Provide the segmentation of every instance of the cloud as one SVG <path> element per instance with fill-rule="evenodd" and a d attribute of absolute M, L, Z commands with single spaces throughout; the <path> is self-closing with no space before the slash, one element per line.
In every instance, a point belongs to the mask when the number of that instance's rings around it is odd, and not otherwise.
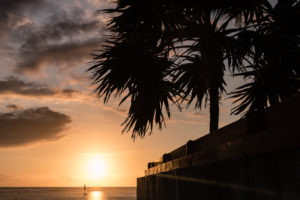
<path fill-rule="evenodd" d="M 99 7 L 100 5 L 101 7 L 102 2 L 99 0 L 87 0 L 87 2 L 93 6 Z"/>
<path fill-rule="evenodd" d="M 10 147 L 21 146 L 30 144 L 42 141 L 54 141 L 58 140 L 64 136 L 62 133 L 66 128 L 66 125 L 71 122 L 71 118 L 64 114 L 58 112 L 52 111 L 47 107 L 41 107 L 28 109 L 22 111 L 18 111 L 0 114 L 0 147 Z"/>
<path fill-rule="evenodd" d="M 97 7 L 98 8 L 107 7 L 112 5 L 110 4 L 117 3 L 113 0 L 87 0 L 87 2 L 93 6 Z"/>
<path fill-rule="evenodd" d="M 0 28 L 1 32 L 0 33 L 0 37 L 2 36 L 14 26 L 18 24 L 20 22 L 24 20 L 24 11 L 29 10 L 37 8 L 42 6 L 46 3 L 42 0 L 19 0 L 15 1 L 11 0 L 1 0 L 0 13 Z"/>
<path fill-rule="evenodd" d="M 17 72 L 38 71 L 42 66 L 49 65 L 62 66 L 67 64 L 69 66 L 75 65 L 81 63 L 85 61 L 90 57 L 90 54 L 94 48 L 95 49 L 97 43 L 99 43 L 99 39 L 93 39 L 81 42 L 80 41 L 76 42 L 71 42 L 60 44 L 47 44 L 38 48 L 31 48 L 19 51 L 19 60 L 16 66 Z"/>
<path fill-rule="evenodd" d="M 117 108 L 105 105 L 102 109 L 108 111 L 115 113 L 121 116 L 125 117 L 127 113 L 127 110 L 126 109 L 122 109 L 118 107 Z"/>
<path fill-rule="evenodd" d="M 96 16 L 89 16 L 83 9 L 76 7 L 70 13 L 63 10 L 56 11 L 53 16 L 48 19 L 46 23 L 41 24 L 33 23 L 27 23 L 19 26 L 14 29 L 11 34 L 12 41 L 21 44 L 17 54 L 17 61 L 16 68 L 18 72 L 33 71 L 39 70 L 42 66 L 51 64 L 57 66 L 61 66 L 66 64 L 73 65 L 83 61 L 90 57 L 90 53 L 94 50 L 101 40 L 102 25 Z"/>
<path fill-rule="evenodd" d="M 71 73 L 69 77 L 69 81 L 68 79 L 67 83 L 73 85 L 78 84 L 83 82 L 88 83 L 90 82 L 90 80 L 87 74 L 79 74 Z"/>
<path fill-rule="evenodd" d="M 0 81 L 0 94 L 14 94 L 26 96 L 39 97 L 45 96 L 47 97 L 52 96 L 64 98 L 72 98 L 74 93 L 75 94 L 80 92 L 79 91 L 71 89 L 62 89 L 57 87 L 53 88 L 49 88 L 36 83 L 30 82 L 26 82 L 15 77 L 9 77 L 5 80 Z"/>
<path fill-rule="evenodd" d="M 6 108 L 9 110 L 16 111 L 17 110 L 21 110 L 24 108 L 20 105 L 16 104 L 8 104 L 10 105 L 6 105 Z"/>

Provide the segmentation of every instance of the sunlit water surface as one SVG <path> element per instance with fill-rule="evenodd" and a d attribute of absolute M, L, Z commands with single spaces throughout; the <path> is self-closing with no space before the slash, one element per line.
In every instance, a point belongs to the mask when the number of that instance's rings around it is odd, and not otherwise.
<path fill-rule="evenodd" d="M 101 188 L 88 188 L 85 195 L 82 188 L 0 188 L 0 200 L 136 200 L 136 188 L 132 187 L 105 187 Z"/>

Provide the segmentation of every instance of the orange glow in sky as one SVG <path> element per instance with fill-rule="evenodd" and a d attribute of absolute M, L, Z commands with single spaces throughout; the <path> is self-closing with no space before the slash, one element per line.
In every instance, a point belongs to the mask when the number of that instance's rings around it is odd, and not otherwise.
<path fill-rule="evenodd" d="M 103 23 L 107 21 L 107 16 L 95 16 L 96 11 L 108 7 L 107 3 L 113 1 L 100 1 L 78 0 L 71 3 L 67 0 L 45 0 L 38 3 L 31 1 L 21 4 L 17 0 L 8 2 L 13 13 L 2 9 L 1 16 L 14 16 L 6 18 L 13 21 L 0 20 L 1 31 L 0 36 L 0 171 L 0 187 L 82 187 L 85 183 L 88 187 L 115 186 L 136 186 L 136 178 L 144 175 L 147 163 L 156 160 L 165 153 L 169 152 L 184 144 L 189 140 L 194 140 L 208 133 L 209 123 L 208 109 L 199 110 L 187 109 L 180 113 L 176 106 L 171 107 L 172 118 L 166 121 L 166 128 L 160 130 L 155 126 L 151 136 L 146 135 L 143 139 L 138 138 L 133 142 L 130 132 L 122 134 L 121 124 L 126 118 L 129 106 L 129 101 L 119 108 L 118 101 L 111 101 L 106 104 L 102 101 L 98 101 L 91 82 L 91 74 L 87 71 L 93 50 L 99 48 L 103 39 Z M 230 116 L 231 103 L 233 100 L 223 99 L 220 105 L 220 127 L 236 120 L 240 116 Z M 101 199 L 101 193 L 95 192 L 93 199 Z M 239 84 L 227 82 L 234 89 Z"/>

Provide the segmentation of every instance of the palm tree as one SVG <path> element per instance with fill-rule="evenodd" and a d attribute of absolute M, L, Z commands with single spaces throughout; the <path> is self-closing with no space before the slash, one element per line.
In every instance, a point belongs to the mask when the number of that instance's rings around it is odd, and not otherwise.
<path fill-rule="evenodd" d="M 256 111 L 262 110 L 269 106 L 285 100 L 287 98 L 299 94 L 299 88 L 300 84 L 299 80 L 300 72 L 300 31 L 299 27 L 300 23 L 300 3 L 295 0 L 288 1 L 280 1 L 273 7 L 269 7 L 265 11 L 263 23 L 257 23 L 255 29 L 246 31 L 243 34 L 243 41 L 249 41 L 252 50 L 250 53 L 251 61 L 247 67 L 249 71 L 237 75 L 253 81 L 239 87 L 232 93 L 232 97 L 236 98 L 235 102 L 242 102 L 232 110 L 232 114 L 239 114 L 246 111 L 246 114 Z"/>
<path fill-rule="evenodd" d="M 94 54 L 94 64 L 89 70 L 93 71 L 94 84 L 99 85 L 96 89 L 99 98 L 103 98 L 105 103 L 109 100 L 112 95 L 115 97 L 122 97 L 120 103 L 121 104 L 128 99 L 130 99 L 130 106 L 128 116 L 122 125 L 125 125 L 123 132 L 133 129 L 132 138 L 139 136 L 143 137 L 149 130 L 150 134 L 155 122 L 161 129 L 164 123 L 164 118 L 163 110 L 165 110 L 170 118 L 169 102 L 173 102 L 173 96 L 176 91 L 173 87 L 173 83 L 168 78 L 168 70 L 172 67 L 172 63 L 157 44 L 160 37 L 160 32 L 161 26 L 160 21 L 155 20 L 155 12 L 151 8 L 154 6 L 150 4 L 143 9 L 146 3 L 141 1 L 132 2 L 120 1 L 116 9 L 106 10 L 106 12 L 113 13 L 121 13 L 121 15 L 113 18 L 109 25 L 109 29 L 111 36 L 107 39 L 106 44 L 103 49 Z"/>
<path fill-rule="evenodd" d="M 245 58 L 249 45 L 246 46 L 238 41 L 237 33 L 248 29 L 248 23 L 252 23 L 254 15 L 259 20 L 262 16 L 263 10 L 270 5 L 268 1 L 248 1 L 247 4 L 234 1 L 229 1 L 225 2 L 216 0 L 217 1 L 205 1 L 195 2 L 189 7 L 185 7 L 183 20 L 181 20 L 181 25 L 177 31 L 181 41 L 190 41 L 190 45 L 183 45 L 187 49 L 181 56 L 183 59 L 176 69 L 175 82 L 176 87 L 182 92 L 182 102 L 187 99 L 188 106 L 195 100 L 195 107 L 201 109 L 202 101 L 209 101 L 210 113 L 210 134 L 218 130 L 219 112 L 219 100 L 222 94 L 225 90 L 224 72 L 226 67 L 225 60 L 229 69 L 233 72 L 244 70 L 243 62 Z M 239 23 L 239 26 L 231 26 L 235 20 L 237 25 L 242 18 L 245 23 Z"/>
<path fill-rule="evenodd" d="M 127 119 L 122 123 L 125 127 L 122 132 L 132 130 L 132 138 L 139 136 L 143 137 L 147 132 L 151 133 L 154 123 L 160 128 L 164 125 L 164 109 L 170 118 L 169 103 L 183 102 L 187 101 L 189 106 L 196 99 L 195 107 L 200 109 L 203 100 L 208 99 L 210 104 L 211 121 L 210 133 L 218 129 L 219 107 L 219 98 L 224 90 L 225 84 L 223 77 L 225 68 L 224 62 L 226 59 L 231 70 L 242 69 L 244 56 L 247 51 L 241 49 L 236 33 L 246 28 L 247 23 L 253 21 L 253 17 L 260 18 L 261 9 L 265 8 L 263 1 L 253 0 L 244 7 L 234 0 L 222 1 L 218 0 L 208 1 L 200 1 L 144 0 L 131 1 L 127 0 L 119 0 L 116 8 L 104 11 L 114 15 L 108 26 L 110 34 L 103 49 L 94 54 L 94 64 L 89 70 L 93 71 L 94 84 L 98 85 L 96 92 L 106 103 L 111 97 L 122 97 L 120 103 L 130 99 L 130 106 Z M 236 19 L 244 19 L 244 26 L 230 28 L 230 23 Z"/>
<path fill-rule="evenodd" d="M 217 10 L 205 9 L 201 11 L 197 10 L 192 15 L 191 20 L 189 17 L 187 24 L 190 24 L 183 31 L 187 32 L 188 37 L 184 39 L 194 41 L 187 50 L 182 64 L 178 66 L 175 83 L 179 90 L 183 92 L 183 99 L 188 98 L 188 106 L 195 100 L 196 100 L 195 108 L 201 108 L 203 100 L 209 100 L 210 112 L 210 134 L 218 129 L 219 113 L 219 100 L 222 94 L 225 90 L 225 85 L 224 76 L 225 66 L 224 61 L 226 58 L 225 52 L 228 51 L 232 52 L 231 46 L 227 45 L 229 42 L 234 43 L 235 39 L 229 35 L 239 30 L 235 29 L 228 30 L 227 26 L 232 19 L 229 17 L 225 18 L 223 13 Z M 242 66 L 241 59 L 236 59 L 238 65 L 232 63 L 230 67 L 235 66 L 239 67 Z M 194 15 L 199 15 L 195 19 Z"/>

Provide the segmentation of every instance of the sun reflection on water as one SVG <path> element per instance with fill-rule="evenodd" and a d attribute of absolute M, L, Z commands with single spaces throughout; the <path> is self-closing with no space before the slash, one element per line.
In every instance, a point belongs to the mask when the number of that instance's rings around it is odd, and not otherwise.
<path fill-rule="evenodd" d="M 103 200 L 103 193 L 100 191 L 93 191 L 91 192 L 90 192 L 89 196 L 89 200 Z"/>

